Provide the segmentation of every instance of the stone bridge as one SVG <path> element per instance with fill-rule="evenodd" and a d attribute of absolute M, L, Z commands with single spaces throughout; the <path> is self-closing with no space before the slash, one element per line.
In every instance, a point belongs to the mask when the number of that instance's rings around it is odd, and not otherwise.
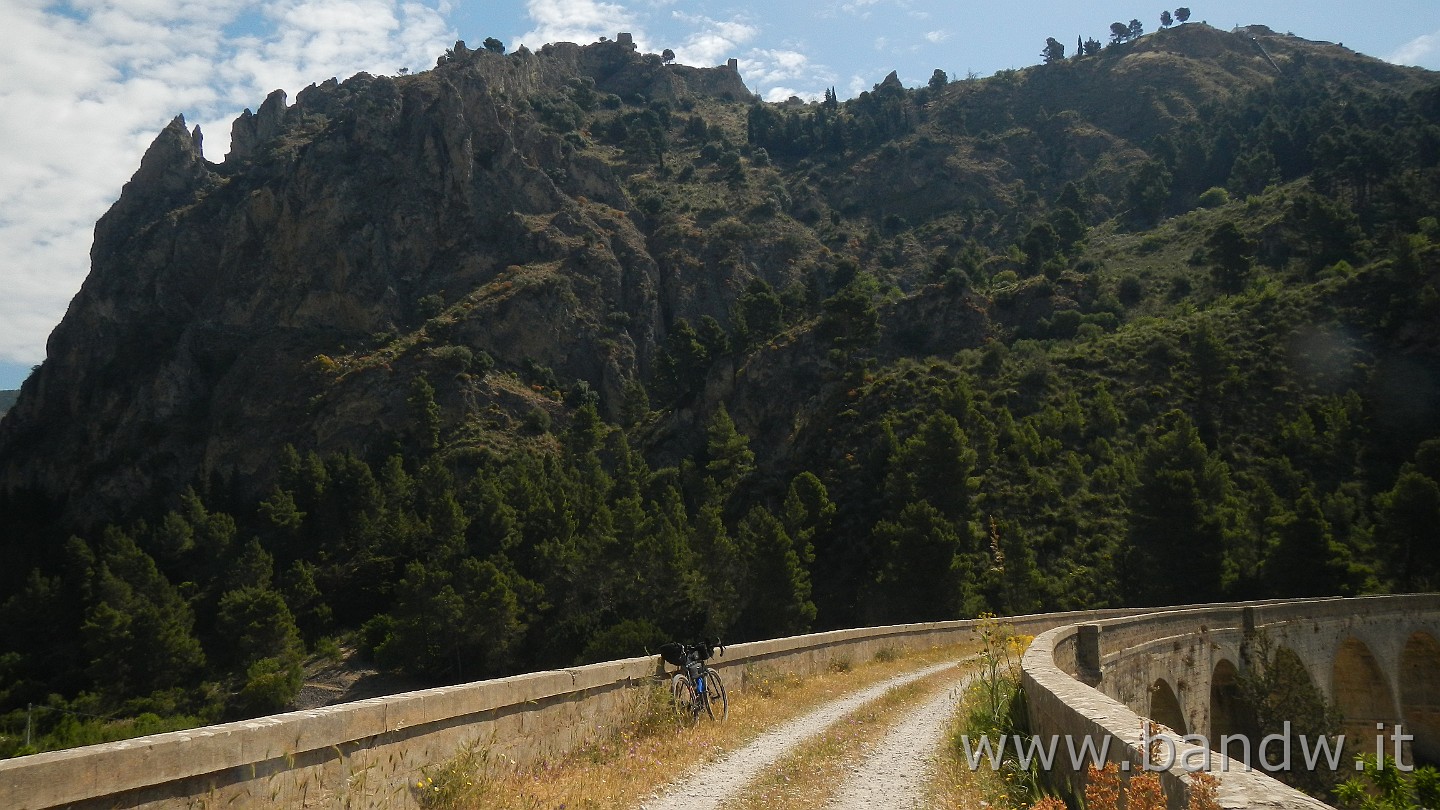
<path fill-rule="evenodd" d="M 1042 735 L 1109 735 L 1128 744 L 1110 758 L 1139 766 L 1141 717 L 1148 717 L 1182 734 L 1199 735 L 1218 749 L 1226 736 L 1239 736 L 1240 675 L 1259 662 L 1252 660 L 1267 645 L 1271 660 L 1283 659 L 1340 709 L 1347 748 L 1354 753 L 1377 751 L 1377 734 L 1384 753 L 1394 755 L 1397 723 L 1414 741 L 1402 747 L 1403 756 L 1440 764 L 1440 594 L 1339 599 L 1296 600 L 1182 608 L 1059 627 L 1040 635 L 1023 660 L 1033 730 Z M 1240 761 L 1259 762 L 1237 738 L 1226 748 L 1236 762 L 1223 763 L 1221 798 L 1225 807 L 1323 807 L 1263 775 L 1261 767 L 1246 773 Z M 1164 776 L 1175 807 L 1184 788 L 1183 768 L 1177 766 Z M 1300 767 L 1302 752 L 1295 750 L 1291 767 Z M 1213 758 L 1210 769 L 1220 771 L 1219 757 Z"/>
<path fill-rule="evenodd" d="M 0 808 L 145 808 L 149 810 L 220 806 L 416 808 L 412 785 L 423 767 L 448 760 L 462 745 L 478 743 L 521 764 L 571 749 L 626 718 L 637 687 L 653 682 L 659 659 L 646 657 L 415 692 L 198 729 L 0 761 Z M 1289 656 L 1346 715 L 1346 731 L 1357 738 L 1374 734 L 1375 725 L 1402 722 L 1414 738 L 1413 755 L 1440 762 L 1440 594 L 1058 613 L 1007 619 L 1017 633 L 1037 636 L 1023 659 L 1023 676 L 1033 732 L 1119 740 L 1108 755 L 1117 762 L 1140 763 L 1141 715 L 1148 715 L 1176 730 L 1217 739 L 1236 728 L 1237 682 L 1261 633 L 1280 656 Z M 747 673 L 760 668 L 805 674 L 825 669 L 834 660 L 863 660 L 884 649 L 915 649 L 975 639 L 977 623 L 968 620 L 839 631 L 737 645 L 716 663 L 729 682 L 743 689 Z M 1223 775 L 1220 798 L 1225 808 L 1325 807 L 1258 772 L 1230 772 Z M 1183 807 L 1188 778 L 1180 764 L 1161 775 L 1173 808 Z M 1055 776 L 1078 788 L 1078 776 L 1057 758 Z"/>

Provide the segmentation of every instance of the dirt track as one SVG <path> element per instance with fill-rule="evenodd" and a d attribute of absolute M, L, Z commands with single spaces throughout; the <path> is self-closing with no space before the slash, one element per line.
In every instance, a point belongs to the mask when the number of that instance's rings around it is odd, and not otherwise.
<path fill-rule="evenodd" d="M 882 742 L 870 752 L 841 787 L 836 796 L 827 806 L 836 810 L 874 810 L 881 807 L 903 810 L 925 807 L 926 786 L 934 773 L 934 761 L 944 741 L 944 733 L 956 705 L 961 701 L 969 677 L 960 679 L 911 712 L 900 722 L 891 727 Z"/>
<path fill-rule="evenodd" d="M 895 687 L 927 677 L 948 668 L 955 670 L 956 683 L 908 714 L 886 734 L 885 739 L 856 764 L 850 777 L 841 787 L 830 807 L 846 810 L 873 810 L 878 807 L 906 809 L 920 806 L 928 778 L 930 762 L 943 734 L 943 729 L 961 692 L 962 672 L 953 661 L 899 675 L 830 703 L 770 730 L 747 745 L 721 759 L 688 774 L 639 806 L 641 810 L 709 810 L 720 807 L 727 800 L 740 795 L 759 772 L 776 762 L 800 744 L 817 735 L 844 716 Z"/>

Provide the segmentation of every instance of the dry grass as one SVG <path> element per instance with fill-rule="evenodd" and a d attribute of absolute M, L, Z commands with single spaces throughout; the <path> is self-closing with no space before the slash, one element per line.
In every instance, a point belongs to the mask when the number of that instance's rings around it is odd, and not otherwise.
<path fill-rule="evenodd" d="M 921 680 L 898 686 L 840 720 L 815 739 L 802 745 L 793 753 L 769 768 L 758 777 L 745 797 L 726 806 L 735 810 L 805 810 L 824 804 L 846 782 L 846 776 L 865 751 L 883 738 L 890 726 L 953 679 L 954 671 L 942 671 Z"/>
<path fill-rule="evenodd" d="M 986 762 L 977 770 L 971 770 L 959 744 L 961 735 L 993 735 L 1014 731 L 1005 727 L 1005 717 L 1010 711 L 1010 690 L 1018 687 L 1020 659 L 1033 637 L 1015 634 L 1008 624 L 993 617 L 983 617 L 979 630 L 986 645 L 980 655 L 979 670 L 953 714 L 947 739 L 950 750 L 937 760 L 936 777 L 932 784 L 931 807 L 990 807 L 1004 809 L 1029 807 L 1031 788 L 1028 774 L 1009 761 L 997 770 L 992 770 Z"/>
<path fill-rule="evenodd" d="M 971 770 L 964 758 L 957 750 L 950 750 L 947 756 L 937 757 L 936 778 L 932 784 L 931 807 L 996 807 L 1004 809 L 1007 805 L 1003 798 L 1011 794 L 1005 773 L 992 771 L 983 765 L 979 770 Z M 971 687 L 957 708 L 947 740 L 953 747 L 953 740 L 966 728 L 969 716 L 985 699 L 981 691 Z"/>
<path fill-rule="evenodd" d="M 447 763 L 432 770 L 465 787 L 460 791 L 441 790 L 447 800 L 428 803 L 433 807 L 497 810 L 601 810 L 633 807 L 688 771 L 743 746 L 768 729 L 833 700 L 893 676 L 946 660 L 954 660 L 974 651 L 973 645 L 959 645 L 836 667 L 807 679 L 776 671 L 749 670 L 742 679 L 732 671 L 725 680 L 730 692 L 730 720 L 720 723 L 703 720 L 696 728 L 680 731 L 673 725 L 664 688 L 637 692 L 637 704 L 630 726 L 569 755 L 514 772 L 469 755 L 486 772 L 477 774 Z"/>

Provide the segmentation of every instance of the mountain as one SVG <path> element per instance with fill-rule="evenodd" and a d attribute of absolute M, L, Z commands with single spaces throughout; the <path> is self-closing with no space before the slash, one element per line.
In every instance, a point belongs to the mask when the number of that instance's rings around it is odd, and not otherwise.
<path fill-rule="evenodd" d="M 0 578 L 1 704 L 90 693 L 114 702 L 171 694 L 157 714 L 264 711 L 293 696 L 299 651 L 346 634 L 384 666 L 444 681 L 632 652 L 660 639 L 708 630 L 743 639 L 846 624 L 1058 607 L 1432 587 L 1440 567 L 1418 532 L 1440 513 L 1440 368 L 1436 357 L 1440 96 L 1437 76 L 1255 26 L 1228 32 L 1190 23 L 1054 64 L 907 90 L 893 74 L 852 101 L 758 103 L 732 65 L 699 70 L 636 51 L 628 38 L 505 54 L 455 45 L 426 73 L 315 84 L 290 101 L 279 90 L 233 123 L 231 152 L 216 164 L 181 117 L 162 130 L 96 232 L 90 274 L 0 430 L 6 571 Z M 39 620 L 73 643 L 43 650 L 22 629 Z M 174 689 L 209 679 L 229 691 L 174 703 Z M 97 674 L 136 658 L 169 663 L 102 682 Z M 237 642 L 247 614 L 270 617 L 265 634 Z"/>

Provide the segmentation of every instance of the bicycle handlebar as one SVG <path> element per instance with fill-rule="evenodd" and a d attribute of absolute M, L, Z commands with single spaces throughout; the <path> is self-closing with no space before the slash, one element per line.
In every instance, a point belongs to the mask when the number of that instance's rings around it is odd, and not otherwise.
<path fill-rule="evenodd" d="M 703 638 L 700 641 L 688 644 L 681 644 L 682 649 L 686 655 L 692 652 L 696 653 L 698 658 L 704 660 L 710 657 L 709 653 L 718 649 L 718 657 L 723 657 L 724 653 L 724 645 L 720 638 L 716 637 L 713 641 Z"/>

